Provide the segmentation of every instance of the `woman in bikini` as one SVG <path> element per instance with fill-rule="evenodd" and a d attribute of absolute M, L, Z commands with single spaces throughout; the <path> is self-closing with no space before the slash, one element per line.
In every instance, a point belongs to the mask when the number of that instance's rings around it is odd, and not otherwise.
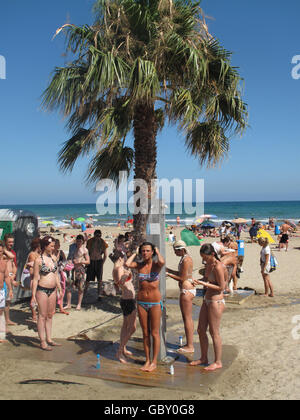
<path fill-rule="evenodd" d="M 28 256 L 27 262 L 25 268 L 30 271 L 31 282 L 30 287 L 32 291 L 33 278 L 34 276 L 34 263 L 36 259 L 40 257 L 41 249 L 40 240 L 39 238 L 35 238 L 31 243 L 31 251 Z M 37 317 L 36 308 L 31 306 L 30 305 L 30 309 L 32 314 L 32 321 L 36 323 L 37 321 Z"/>
<path fill-rule="evenodd" d="M 180 289 L 180 307 L 183 319 L 187 344 L 179 349 L 178 352 L 187 353 L 194 353 L 193 337 L 194 333 L 194 323 L 192 317 L 193 300 L 196 295 L 196 289 L 194 285 L 192 276 L 193 272 L 193 260 L 188 254 L 185 242 L 181 241 L 176 241 L 173 246 L 176 256 L 181 257 L 180 264 L 179 262 L 178 272 L 167 268 L 167 275 L 171 278 L 177 281 Z"/>
<path fill-rule="evenodd" d="M 122 296 L 120 302 L 121 307 L 124 317 L 120 335 L 120 344 L 117 356 L 121 363 L 127 363 L 126 356 L 132 355 L 132 353 L 126 349 L 126 345 L 132 335 L 136 330 L 136 315 L 137 313 L 136 308 L 135 291 L 133 283 L 133 279 L 131 271 L 124 266 L 126 256 L 121 250 L 115 250 L 110 256 L 111 261 L 114 263 L 113 274 L 113 279 L 116 286 L 122 290 Z"/>
<path fill-rule="evenodd" d="M 146 363 L 140 370 L 150 372 L 156 369 L 160 345 L 160 324 L 163 307 L 159 287 L 159 275 L 165 262 L 158 249 L 152 244 L 148 242 L 144 242 L 140 247 L 139 250 L 130 257 L 125 264 L 126 268 L 137 269 L 139 280 L 139 288 L 137 300 L 138 306 L 138 311 L 140 323 L 143 333 L 143 340 L 146 359 Z M 150 357 L 150 329 L 153 340 L 153 358 L 152 363 Z M 133 262 L 137 255 L 141 256 L 143 262 Z M 154 257 L 158 257 L 155 263 Z"/>
<path fill-rule="evenodd" d="M 206 244 L 201 247 L 200 252 L 201 257 L 206 263 L 205 279 L 209 281 L 199 281 L 195 280 L 195 284 L 203 285 L 206 291 L 202 307 L 200 312 L 199 319 L 198 332 L 200 341 L 201 359 L 190 363 L 193 367 L 198 365 L 205 366 L 205 371 L 213 371 L 222 368 L 222 342 L 219 330 L 220 328 L 221 320 L 225 307 L 225 302 L 223 294 L 225 285 L 224 266 L 219 260 L 214 248 L 211 244 Z M 215 357 L 215 362 L 208 366 L 208 349 L 209 345 L 207 333 L 208 326 L 213 342 Z"/>
<path fill-rule="evenodd" d="M 47 351 L 51 351 L 53 346 L 59 346 L 51 339 L 52 327 L 52 321 L 56 306 L 57 292 L 58 291 L 61 299 L 62 295 L 62 291 L 60 283 L 60 279 L 58 273 L 58 264 L 56 258 L 53 256 L 55 244 L 55 239 L 49 236 L 47 236 L 41 240 L 41 256 L 35 260 L 34 267 L 34 275 L 32 289 L 32 294 L 31 307 L 38 305 L 38 332 L 41 343 L 41 349 Z"/>
<path fill-rule="evenodd" d="M 62 292 L 62 298 L 57 297 L 57 302 L 59 306 L 59 311 L 60 313 L 65 315 L 69 315 L 69 312 L 65 311 L 63 307 L 63 302 L 65 294 L 66 288 L 66 282 L 67 276 L 65 271 L 64 270 L 67 263 L 67 260 L 65 254 L 61 248 L 60 250 L 60 242 L 57 238 L 55 241 L 55 246 L 53 255 L 54 255 L 57 261 L 58 265 L 58 275 L 59 275 Z"/>

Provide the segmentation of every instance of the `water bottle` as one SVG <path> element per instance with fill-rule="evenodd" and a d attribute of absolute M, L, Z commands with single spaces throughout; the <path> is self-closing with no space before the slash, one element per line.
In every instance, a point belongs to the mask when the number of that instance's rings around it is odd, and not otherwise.
<path fill-rule="evenodd" d="M 100 354 L 97 354 L 97 360 L 96 369 L 100 369 L 101 366 L 100 361 Z"/>
<path fill-rule="evenodd" d="M 174 366 L 173 363 L 170 367 L 170 375 L 174 375 Z"/>
<path fill-rule="evenodd" d="M 179 345 L 182 346 L 183 344 L 183 336 L 179 336 Z"/>

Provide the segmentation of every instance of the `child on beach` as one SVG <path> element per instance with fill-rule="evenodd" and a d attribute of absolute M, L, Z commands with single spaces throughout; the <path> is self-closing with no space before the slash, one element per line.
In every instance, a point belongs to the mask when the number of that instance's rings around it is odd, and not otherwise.
<path fill-rule="evenodd" d="M 260 255 L 260 258 L 261 272 L 264 282 L 265 289 L 265 293 L 264 296 L 274 297 L 274 291 L 272 283 L 270 278 L 271 266 L 270 262 L 271 260 L 271 251 L 268 238 L 264 238 L 260 237 L 258 240 L 258 243 L 262 248 Z"/>
<path fill-rule="evenodd" d="M 126 349 L 126 345 L 132 335 L 136 330 L 136 317 L 137 313 L 136 308 L 135 291 L 133 283 L 132 272 L 125 267 L 125 256 L 123 252 L 116 249 L 110 256 L 111 261 L 114 263 L 113 274 L 113 279 L 116 286 L 122 290 L 122 296 L 120 302 L 121 307 L 124 317 L 120 335 L 120 344 L 117 356 L 121 363 L 127 363 L 126 356 L 133 354 Z"/>

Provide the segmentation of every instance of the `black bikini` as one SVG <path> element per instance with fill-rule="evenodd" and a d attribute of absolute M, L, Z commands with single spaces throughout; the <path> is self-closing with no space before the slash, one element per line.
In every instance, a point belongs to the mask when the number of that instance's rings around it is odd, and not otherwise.
<path fill-rule="evenodd" d="M 58 269 L 58 267 L 55 261 L 51 258 L 54 264 L 53 268 L 51 268 L 47 267 L 44 261 L 43 256 L 41 256 L 42 262 L 42 264 L 40 270 L 40 274 L 45 276 L 51 273 L 56 273 Z M 57 287 L 52 288 L 48 288 L 37 285 L 37 291 L 40 291 L 44 293 L 49 297 L 55 292 Z"/>
<path fill-rule="evenodd" d="M 56 287 L 54 288 L 46 288 L 41 286 L 37 286 L 37 291 L 40 291 L 44 293 L 49 297 L 56 291 Z"/>

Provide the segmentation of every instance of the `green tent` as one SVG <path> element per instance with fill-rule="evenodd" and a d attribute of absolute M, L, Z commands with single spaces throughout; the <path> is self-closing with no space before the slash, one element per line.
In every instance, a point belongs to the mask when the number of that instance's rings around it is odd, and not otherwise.
<path fill-rule="evenodd" d="M 184 229 L 181 233 L 181 240 L 183 240 L 186 244 L 188 246 L 200 246 L 202 240 L 199 240 L 192 231 L 188 230 L 189 229 Z"/>

